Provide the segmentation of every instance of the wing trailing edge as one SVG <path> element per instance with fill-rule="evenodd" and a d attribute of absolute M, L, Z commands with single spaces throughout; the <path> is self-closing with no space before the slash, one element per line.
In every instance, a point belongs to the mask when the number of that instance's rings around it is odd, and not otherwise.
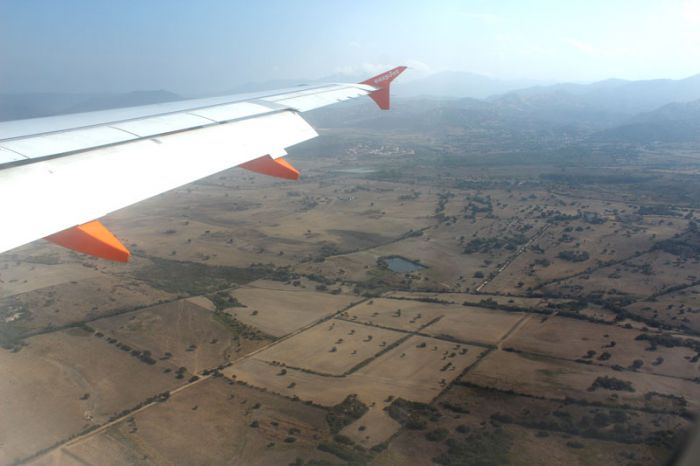
<path fill-rule="evenodd" d="M 114 261 L 126 262 L 131 255 L 125 246 L 96 219 L 122 208 L 237 165 L 258 173 L 294 180 L 300 177 L 299 172 L 283 158 L 286 148 L 317 136 L 316 131 L 302 118 L 301 113 L 368 94 L 384 111 L 390 107 L 390 85 L 407 67 L 400 66 L 359 83 L 314 84 L 259 93 L 211 98 L 0 123 L 0 199 L 10 200 L 3 205 L 3 218 L 10 226 L 0 236 L 0 253 L 42 238 L 75 251 Z"/>

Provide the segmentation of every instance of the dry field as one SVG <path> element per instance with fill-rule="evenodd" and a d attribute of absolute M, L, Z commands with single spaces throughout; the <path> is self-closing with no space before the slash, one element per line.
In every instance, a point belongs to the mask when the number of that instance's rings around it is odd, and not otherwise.
<path fill-rule="evenodd" d="M 615 266 L 601 268 L 590 274 L 564 281 L 558 286 L 566 290 L 571 288 L 573 294 L 603 293 L 629 295 L 641 299 L 658 294 L 669 288 L 674 286 L 693 283 L 700 277 L 700 264 L 696 261 L 689 261 L 679 260 L 676 256 L 659 251 L 655 251 L 640 256 Z"/>
<path fill-rule="evenodd" d="M 453 455 L 451 464 L 465 451 L 482 464 L 663 464 L 700 407 L 698 347 L 700 324 L 700 262 L 696 253 L 662 251 L 658 243 L 687 231 L 700 212 L 685 207 L 663 215 L 639 213 L 665 207 L 625 185 L 575 186 L 547 182 L 552 166 L 430 166 L 414 151 L 391 152 L 362 142 L 298 161 L 305 178 L 295 184 L 230 170 L 110 215 L 105 221 L 135 254 L 130 265 L 105 264 L 40 242 L 0 256 L 0 341 L 7 349 L 0 350 L 0 465 L 32 456 L 31 464 L 290 464 L 298 458 L 345 465 L 357 453 L 356 464 L 428 464 L 441 455 Z M 365 410 L 331 429 L 331 417 L 351 394 Z M 428 267 L 409 273 L 394 273 L 380 265 L 386 256 L 400 256 Z M 640 334 L 674 336 L 672 347 L 635 340 Z M 400 409 L 410 410 L 426 423 L 407 426 Z M 131 410 L 163 392 L 166 399 Z M 336 455 L 317 449 L 321 444 L 336 450 Z M 337 171 L 341 153 L 344 171 Z"/>
<path fill-rule="evenodd" d="M 495 345 L 509 333 L 518 323 L 524 317 L 522 313 L 516 312 L 505 312 L 468 306 L 461 306 L 444 315 L 442 319 L 426 328 L 423 332 L 438 337 L 446 337 L 465 342 L 484 345 Z"/>
<path fill-rule="evenodd" d="M 0 464 L 7 464 L 68 438 L 87 427 L 104 422 L 114 414 L 134 406 L 152 396 L 180 385 L 181 381 L 175 379 L 172 374 L 163 374 L 163 368 L 176 369 L 172 364 L 161 362 L 154 366 L 146 364 L 125 352 L 115 350 L 113 346 L 81 329 L 71 329 L 30 338 L 27 346 L 17 353 L 0 351 L 0 364 L 4 374 L 0 383 L 0 413 Z"/>
<path fill-rule="evenodd" d="M 338 376 L 350 371 L 353 367 L 371 358 L 404 335 L 398 332 L 356 324 L 337 319 L 333 319 L 324 322 L 269 347 L 255 355 L 256 359 L 313 372 Z"/>
<path fill-rule="evenodd" d="M 342 318 L 354 322 L 407 331 L 416 331 L 437 318 L 442 318 L 446 313 L 455 312 L 455 306 L 428 303 L 419 301 L 375 298 L 353 307 L 342 314 Z"/>
<path fill-rule="evenodd" d="M 420 431 L 405 429 L 373 460 L 372 465 L 415 464 L 430 464 L 437 455 L 445 455 L 447 448 L 439 442 L 429 440 L 428 434 L 441 431 L 453 442 L 465 441 L 473 459 L 480 456 L 482 461 L 489 459 L 493 462 L 521 465 L 542 464 L 544 451 L 551 464 L 593 465 L 626 463 L 632 457 L 637 464 L 653 465 L 664 461 L 664 453 L 656 446 L 648 444 L 645 440 L 658 434 L 672 432 L 680 434 L 691 425 L 689 421 L 677 415 L 630 410 L 619 410 L 583 404 L 551 400 L 541 397 L 520 396 L 488 389 L 457 384 L 451 386 L 432 403 L 436 415 L 426 418 L 427 427 Z M 588 432 L 581 436 L 581 425 L 587 425 Z"/>
<path fill-rule="evenodd" d="M 427 299 L 454 304 L 461 304 L 465 303 L 478 306 L 483 300 L 493 304 L 497 307 L 508 307 L 517 308 L 520 310 L 551 311 L 553 305 L 571 303 L 575 301 L 568 299 L 528 297 L 509 295 L 489 295 L 469 293 L 449 293 L 393 291 L 385 293 L 385 297 L 402 299 L 423 300 Z"/>
<path fill-rule="evenodd" d="M 400 426 L 387 417 L 382 410 L 395 398 L 400 398 L 427 403 L 437 396 L 446 386 L 482 355 L 483 348 L 452 343 L 421 336 L 411 336 L 398 346 L 350 374 L 342 377 L 324 376 L 289 367 L 285 368 L 260 359 L 267 351 L 239 361 L 224 370 L 224 374 L 240 382 L 291 398 L 309 401 L 324 406 L 334 406 L 350 395 L 355 395 L 370 408 L 367 414 L 345 428 L 343 433 L 363 445 L 372 446 L 387 440 Z M 288 365 L 302 364 L 303 359 Z M 327 322 L 316 327 L 325 328 Z"/>
<path fill-rule="evenodd" d="M 637 315 L 647 318 L 653 318 L 673 327 L 686 327 L 696 333 L 700 332 L 700 286 L 691 286 L 674 292 L 670 292 L 653 298 L 653 300 L 641 300 L 629 305 L 627 309 Z"/>
<path fill-rule="evenodd" d="M 222 365 L 237 357 L 241 352 L 241 343 L 211 311 L 186 300 L 180 300 L 170 303 L 156 306 L 110 318 L 101 319 L 92 323 L 92 327 L 104 334 L 106 338 L 112 337 L 134 348 L 149 350 L 155 359 L 168 361 L 177 367 L 186 367 L 189 372 L 196 373 Z M 245 350 L 249 351 L 255 348 L 249 342 Z"/>
<path fill-rule="evenodd" d="M 621 464 L 633 457 L 638 465 L 656 465 L 663 461 L 663 456 L 659 454 L 656 448 L 640 444 L 630 444 L 595 439 L 575 440 L 582 448 L 571 448 L 568 444 L 572 443 L 571 436 L 566 434 L 541 436 L 537 431 L 513 425 L 508 425 L 498 431 L 494 439 L 487 437 L 488 442 L 479 442 L 476 451 L 495 449 L 504 453 L 497 457 L 506 464 L 517 466 L 528 466 L 534 464 L 543 464 L 581 466 L 596 466 L 604 464 Z M 388 449 L 379 454 L 372 462 L 371 466 L 391 466 L 399 464 L 432 464 L 434 458 L 445 450 L 440 443 L 425 440 L 425 433 L 408 430 L 403 430 L 390 444 Z M 476 443 L 470 435 L 460 434 L 454 426 L 449 437 L 472 444 Z M 478 427 L 470 431 L 479 434 L 491 431 L 487 428 Z"/>
<path fill-rule="evenodd" d="M 427 337 L 413 336 L 378 359 L 358 370 L 353 376 L 356 385 L 361 386 L 363 381 L 371 380 L 373 384 L 384 386 L 384 392 L 397 397 L 427 403 L 438 395 L 444 386 L 477 360 L 482 354 L 484 348 L 442 341 Z M 358 393 L 361 399 L 367 399 L 371 402 L 379 402 L 385 398 L 380 394 L 376 394 L 370 393 Z"/>
<path fill-rule="evenodd" d="M 315 274 L 333 279 L 360 282 L 368 279 L 370 270 L 376 267 L 379 255 L 371 250 L 366 250 L 352 253 L 325 258 L 324 262 L 305 262 L 297 265 L 293 268 L 297 273 L 304 274 Z"/>
<path fill-rule="evenodd" d="M 411 191 L 407 187 L 393 184 L 344 182 L 331 185 L 319 183 L 310 176 L 295 184 L 267 179 L 234 169 L 155 198 L 110 216 L 120 227 L 116 232 L 130 244 L 148 245 L 148 254 L 219 265 L 246 266 L 254 261 L 282 265 L 292 265 L 318 253 L 323 245 L 336 247 L 345 252 L 374 246 L 393 240 L 412 228 L 428 226 L 429 220 L 423 213 L 433 201 L 429 199 L 419 199 L 401 204 L 396 202 L 399 196 Z M 153 224 L 160 227 L 154 231 Z"/>
<path fill-rule="evenodd" d="M 239 385 L 229 385 L 223 379 L 211 378 L 175 394 L 167 401 L 136 414 L 121 422 L 60 449 L 31 463 L 35 465 L 81 465 L 88 464 L 111 465 L 133 464 L 152 465 L 174 464 L 197 465 L 256 465 L 289 464 L 297 458 L 334 460 L 333 456 L 313 449 L 317 439 L 328 436 L 324 410 L 294 402 Z M 284 441 L 293 437 L 293 443 Z M 250 427 L 256 421 L 258 427 Z"/>
<path fill-rule="evenodd" d="M 615 366 L 627 369 L 633 366 L 634 361 L 642 361 L 638 371 L 692 380 L 700 375 L 700 363 L 690 361 L 695 354 L 690 348 L 680 347 L 668 348 L 661 345 L 653 351 L 648 351 L 649 342 L 634 340 L 641 332 L 610 325 L 604 325 L 558 317 L 553 317 L 543 321 L 539 319 L 530 319 L 504 346 L 519 351 L 571 360 L 588 361 L 596 365 Z"/>
<path fill-rule="evenodd" d="M 363 281 L 371 278 L 379 258 L 386 256 L 401 256 L 421 263 L 428 268 L 411 273 L 411 287 L 418 290 L 425 289 L 440 289 L 444 291 L 464 291 L 475 287 L 482 281 L 473 274 L 477 269 L 486 275 L 495 271 L 510 255 L 509 251 L 502 251 L 494 257 L 493 254 L 462 254 L 464 238 L 481 237 L 489 237 L 507 232 L 512 222 L 505 220 L 497 221 L 481 218 L 479 222 L 463 221 L 458 224 L 450 225 L 437 224 L 425 229 L 422 235 L 403 239 L 373 248 L 330 258 L 321 263 L 308 263 L 298 266 L 294 269 L 303 273 L 315 273 L 334 278 Z M 417 230 L 423 226 L 415 223 L 410 229 Z"/>
<path fill-rule="evenodd" d="M 427 404 L 463 371 L 481 357 L 483 349 L 478 347 L 444 342 L 429 338 L 416 336 L 410 338 L 378 360 L 362 368 L 347 378 L 352 388 L 356 389 L 360 399 L 370 406 L 368 413 L 345 428 L 341 433 L 352 439 L 357 443 L 366 447 L 371 447 L 387 440 L 398 430 L 399 425 L 388 416 L 384 408 L 389 404 L 387 400 L 398 397 Z M 374 390 L 368 391 L 365 386 L 375 386 Z"/>
<path fill-rule="evenodd" d="M 551 226 L 532 244 L 539 250 L 528 251 L 515 259 L 511 265 L 485 288 L 484 291 L 504 293 L 518 293 L 520 289 L 539 287 L 546 283 L 565 277 L 583 273 L 592 267 L 597 267 L 598 262 L 611 261 L 622 261 L 630 258 L 639 252 L 647 251 L 653 246 L 654 242 L 671 237 L 686 227 L 681 223 L 659 225 L 642 223 L 631 226 L 613 221 L 592 225 L 582 220 L 574 220 Z M 580 262 L 572 262 L 560 259 L 557 255 L 566 251 L 588 252 L 590 259 Z M 545 266 L 536 262 L 545 260 L 549 263 Z M 602 219 L 606 212 L 597 212 Z M 517 286 L 520 281 L 524 285 Z"/>
<path fill-rule="evenodd" d="M 225 375 L 252 386 L 264 388 L 271 392 L 292 398 L 297 397 L 302 400 L 307 400 L 323 406 L 332 406 L 338 404 L 350 394 L 355 394 L 366 404 L 378 403 L 382 407 L 388 404 L 384 401 L 390 396 L 426 402 L 438 395 L 446 383 L 458 376 L 467 364 L 461 365 L 454 364 L 444 371 L 440 370 L 452 361 L 447 359 L 443 360 L 444 352 L 454 348 L 455 344 L 432 340 L 439 350 L 429 349 L 430 364 L 426 367 L 418 367 L 405 357 L 401 358 L 399 353 L 393 360 L 400 359 L 396 366 L 391 365 L 393 374 L 394 367 L 401 367 L 402 371 L 412 374 L 410 379 L 396 379 L 374 369 L 378 366 L 387 369 L 381 358 L 355 373 L 342 377 L 329 377 L 288 368 L 284 373 L 279 367 L 254 358 L 241 360 L 223 371 Z M 484 349 L 462 345 L 470 353 L 469 358 L 478 357 Z M 430 379 L 430 384 L 422 385 L 416 381 Z"/>
<path fill-rule="evenodd" d="M 69 253 L 55 250 L 51 244 L 44 244 L 40 246 L 32 245 L 21 248 L 17 254 L 3 254 L 0 259 L 0 299 L 11 297 L 34 291 L 57 286 L 74 281 L 82 281 L 97 277 L 101 274 L 98 270 L 82 266 L 78 263 L 71 263 L 67 261 Z M 25 250 L 30 260 L 26 260 L 20 253 Z"/>
<path fill-rule="evenodd" d="M 519 354 L 511 352 L 498 351 L 490 354 L 485 358 L 472 370 L 463 377 L 464 381 L 484 387 L 491 387 L 500 390 L 512 390 L 517 393 L 556 399 L 572 398 L 609 403 L 615 405 L 627 404 L 638 407 L 664 401 L 654 399 L 646 400 L 644 395 L 653 392 L 663 395 L 683 396 L 692 410 L 697 410 L 700 405 L 700 391 L 697 384 L 690 381 L 647 373 L 621 372 L 599 366 L 594 366 L 539 356 Z M 607 376 L 630 383 L 633 391 L 618 390 L 614 391 L 601 388 L 589 390 L 597 378 Z"/>
<path fill-rule="evenodd" d="M 274 282 L 258 281 L 237 289 L 230 294 L 246 307 L 228 308 L 227 312 L 245 324 L 253 326 L 270 335 L 281 336 L 288 334 L 317 320 L 340 311 L 352 303 L 361 300 L 356 296 L 352 296 L 341 294 L 335 295 L 327 293 L 305 290 L 289 286 L 282 288 L 278 285 L 273 288 Z"/>
<path fill-rule="evenodd" d="M 379 298 L 368 301 L 352 308 L 343 314 L 343 318 L 355 322 L 408 331 L 418 331 L 433 336 L 482 345 L 495 345 L 524 315 L 519 312 L 504 312 L 496 310 L 452 304 L 440 304 L 398 299 L 383 299 Z"/>
<path fill-rule="evenodd" d="M 175 295 L 154 288 L 141 281 L 128 279 L 110 274 L 100 272 L 76 265 L 67 268 L 61 275 L 64 282 L 46 286 L 37 285 L 35 290 L 14 294 L 0 300 L 0 306 L 20 307 L 28 314 L 16 323 L 27 333 L 49 327 L 58 327 L 132 309 L 139 308 L 174 299 Z M 84 270 L 95 274 L 86 277 Z"/>

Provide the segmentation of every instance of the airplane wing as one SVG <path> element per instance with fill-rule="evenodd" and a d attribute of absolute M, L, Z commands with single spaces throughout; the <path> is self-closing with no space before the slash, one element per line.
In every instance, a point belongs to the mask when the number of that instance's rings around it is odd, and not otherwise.
<path fill-rule="evenodd" d="M 315 130 L 301 117 L 300 113 L 367 94 L 383 109 L 389 109 L 389 83 L 406 69 L 401 66 L 357 84 L 331 84 L 313 85 L 260 93 L 220 97 L 0 123 L 0 189 L 2 228 L 0 232 L 0 253 L 42 238 L 77 251 L 115 261 L 127 262 L 130 253 L 97 219 L 111 212 L 237 165 L 259 173 L 296 180 L 300 174 L 284 158 L 286 148 L 317 136 Z"/>

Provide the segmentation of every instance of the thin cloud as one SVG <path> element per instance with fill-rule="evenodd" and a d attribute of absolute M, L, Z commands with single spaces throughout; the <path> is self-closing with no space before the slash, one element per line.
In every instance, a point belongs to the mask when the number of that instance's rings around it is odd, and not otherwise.
<path fill-rule="evenodd" d="M 608 58 L 607 59 L 629 57 L 635 55 L 632 51 L 624 47 L 617 46 L 617 47 L 608 46 L 604 47 L 599 47 L 585 41 L 578 39 L 569 37 L 564 39 L 564 42 L 571 47 L 585 54 L 593 57 Z"/>
<path fill-rule="evenodd" d="M 387 64 L 364 63 L 357 65 L 348 65 L 336 67 L 334 71 L 335 73 L 340 74 L 351 76 L 363 74 L 378 74 L 391 68 L 397 65 Z"/>
<path fill-rule="evenodd" d="M 493 14 L 485 13 L 476 13 L 462 12 L 462 16 L 467 19 L 473 20 L 488 25 L 492 25 L 501 24 L 509 20 L 505 17 Z"/>
<path fill-rule="evenodd" d="M 700 24 L 700 0 L 685 0 L 682 5 L 683 16 L 686 21 L 691 23 Z"/>
<path fill-rule="evenodd" d="M 565 38 L 565 42 L 572 47 L 584 53 L 591 55 L 596 55 L 600 54 L 598 49 L 586 42 L 573 38 Z"/>
<path fill-rule="evenodd" d="M 406 59 L 402 64 L 406 66 L 410 69 L 424 73 L 429 73 L 433 72 L 432 68 L 426 63 L 419 60 L 413 59 Z"/>
<path fill-rule="evenodd" d="M 422 74 L 429 74 L 434 72 L 431 66 L 424 62 L 416 59 L 407 59 L 398 61 L 395 63 L 371 63 L 367 62 L 356 65 L 347 65 L 334 68 L 334 73 L 348 76 L 369 75 L 375 75 L 397 66 L 403 65 L 407 66 L 409 70 L 416 71 Z"/>

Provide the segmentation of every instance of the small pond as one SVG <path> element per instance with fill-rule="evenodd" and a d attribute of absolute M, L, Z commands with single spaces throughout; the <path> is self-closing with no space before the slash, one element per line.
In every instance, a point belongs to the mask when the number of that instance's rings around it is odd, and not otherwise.
<path fill-rule="evenodd" d="M 426 268 L 426 267 L 416 262 L 411 261 L 401 257 L 395 256 L 391 257 L 383 258 L 383 262 L 386 263 L 387 268 L 394 272 L 407 273 Z"/>

